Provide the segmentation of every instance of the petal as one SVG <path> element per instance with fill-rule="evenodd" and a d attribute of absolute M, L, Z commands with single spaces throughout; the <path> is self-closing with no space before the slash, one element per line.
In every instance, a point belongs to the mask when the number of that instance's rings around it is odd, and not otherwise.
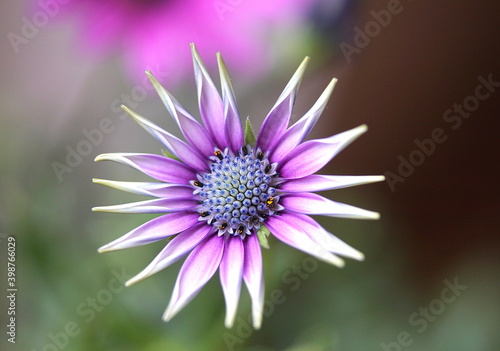
<path fill-rule="evenodd" d="M 132 285 L 156 273 L 174 263 L 197 245 L 212 231 L 212 227 L 207 225 L 204 223 L 198 223 L 191 228 L 184 231 L 171 240 L 165 247 L 145 269 L 125 283 L 126 287 Z"/>
<path fill-rule="evenodd" d="M 181 184 L 189 184 L 189 181 L 196 179 L 195 174 L 191 168 L 176 160 L 163 156 L 150 154 L 130 153 L 114 153 L 110 154 L 102 154 L 96 157 L 94 161 L 101 161 L 105 160 L 114 161 L 134 168 L 154 178 L 165 182 Z"/>
<path fill-rule="evenodd" d="M 266 222 L 266 226 L 274 236 L 284 243 L 309 254 L 323 261 L 339 267 L 344 267 L 344 261 L 337 256 L 329 252 L 312 239 L 299 227 L 294 226 L 295 222 L 294 219 L 294 215 L 287 213 L 282 213 L 281 216 L 274 216 L 269 218 Z"/>
<path fill-rule="evenodd" d="M 193 194 L 193 190 L 192 186 L 162 183 L 146 182 L 138 182 L 116 181 L 100 179 L 95 178 L 91 180 L 95 183 L 107 186 L 119 190 L 141 195 L 166 198 L 186 198 Z"/>
<path fill-rule="evenodd" d="M 324 229 L 323 227 L 309 216 L 297 213 L 294 213 L 293 218 L 289 218 L 289 222 L 293 224 L 295 228 L 300 228 L 314 241 L 330 252 L 361 261 L 364 257 L 363 253 L 355 249 Z"/>
<path fill-rule="evenodd" d="M 176 156 L 186 164 L 198 171 L 204 171 L 208 169 L 206 158 L 204 158 L 192 147 L 168 132 L 157 126 L 153 123 L 122 104 L 122 109 L 128 114 L 149 133 L 165 146 Z"/>
<path fill-rule="evenodd" d="M 226 312 L 225 325 L 227 328 L 231 328 L 234 322 L 236 315 L 237 308 L 240 295 L 243 270 L 244 261 L 244 250 L 243 241 L 238 237 L 234 237 L 230 236 L 226 242 L 224 252 L 220 265 L 220 278 L 226 304 Z"/>
<path fill-rule="evenodd" d="M 243 277 L 251 298 L 252 304 L 252 317 L 254 329 L 259 329 L 261 325 L 264 306 L 264 283 L 261 248 L 256 235 L 253 234 L 246 237 L 246 242 L 244 246 L 244 258 L 245 256 L 243 271 Z"/>
<path fill-rule="evenodd" d="M 203 122 L 213 139 L 220 148 L 223 149 L 228 146 L 225 133 L 224 114 L 223 102 L 216 87 L 209 74 L 194 44 L 191 44 L 193 60 L 194 71 L 197 89 L 200 114 Z"/>
<path fill-rule="evenodd" d="M 337 80 L 334 78 L 327 87 L 320 97 L 307 113 L 299 120 L 287 130 L 276 144 L 270 156 L 270 163 L 279 162 L 305 138 L 313 128 L 326 106 Z"/>
<path fill-rule="evenodd" d="M 359 136 L 367 130 L 366 124 L 328 138 L 311 140 L 301 144 L 288 154 L 279 165 L 278 170 L 281 177 L 291 179 L 304 177 L 314 173 L 319 170 L 324 166 L 336 155 Z"/>
<path fill-rule="evenodd" d="M 119 238 L 106 245 L 102 246 L 98 251 L 100 252 L 113 251 L 148 244 L 160 240 L 164 238 L 181 232 L 193 226 L 198 223 L 199 214 L 196 212 L 178 212 L 164 215 L 153 219 L 136 228 Z"/>
<path fill-rule="evenodd" d="M 364 219 L 379 219 L 380 215 L 378 213 L 366 210 L 342 203 L 332 201 L 320 195 L 312 193 L 297 193 L 280 197 L 280 203 L 285 209 L 306 214 L 319 215 L 334 217 Z"/>
<path fill-rule="evenodd" d="M 193 250 L 184 263 L 179 273 L 170 302 L 163 316 L 164 321 L 168 321 L 174 316 L 186 305 L 190 302 L 213 275 L 219 266 L 224 250 L 224 238 L 213 235 L 202 242 Z"/>
<path fill-rule="evenodd" d="M 290 119 L 295 101 L 296 95 L 298 91 L 300 83 L 309 59 L 307 56 L 302 62 L 281 94 L 273 107 L 262 123 L 257 139 L 256 145 L 262 149 L 265 152 L 271 149 L 274 144 L 278 141 L 287 127 Z"/>
<path fill-rule="evenodd" d="M 117 205 L 95 207 L 91 210 L 101 212 L 126 213 L 160 213 L 175 212 L 189 210 L 194 210 L 199 204 L 199 202 L 193 199 L 178 199 L 180 198 L 168 199 L 161 198 L 159 199 L 149 200 L 136 202 Z"/>
<path fill-rule="evenodd" d="M 327 175 L 320 175 L 314 174 L 302 178 L 287 180 L 280 185 L 280 190 L 286 192 L 313 192 L 329 190 L 342 188 L 359 185 L 382 181 L 386 178 L 383 176 L 349 176 Z"/>
<path fill-rule="evenodd" d="M 203 155 L 207 157 L 213 154 L 213 150 L 215 145 L 211 137 L 204 127 L 188 112 L 182 106 L 156 79 L 150 71 L 146 71 L 147 74 L 155 89 L 162 100 L 165 106 L 177 123 L 187 141 Z"/>
<path fill-rule="evenodd" d="M 233 89 L 227 69 L 227 68 L 219 52 L 217 55 L 222 91 L 222 96 L 224 108 L 225 129 L 228 145 L 235 155 L 243 145 L 243 132 L 237 105 Z"/>

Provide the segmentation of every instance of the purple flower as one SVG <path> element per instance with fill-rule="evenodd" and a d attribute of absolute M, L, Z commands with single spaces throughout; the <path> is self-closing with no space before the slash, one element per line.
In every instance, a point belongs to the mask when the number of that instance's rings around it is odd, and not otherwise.
<path fill-rule="evenodd" d="M 82 44 L 83 51 L 103 55 L 116 51 L 122 53 L 129 73 L 139 80 L 142 76 L 145 67 L 160 67 L 169 74 L 169 81 L 179 81 L 188 71 L 188 57 L 183 48 L 192 41 L 197 42 L 202 52 L 214 53 L 218 50 L 223 50 L 228 58 L 251 77 L 263 70 L 270 62 L 272 55 L 266 54 L 272 46 L 264 44 L 263 38 L 269 38 L 270 31 L 274 32 L 279 28 L 297 28 L 309 13 L 309 8 L 318 0 L 299 0 L 295 1 L 281 0 L 270 1 L 264 0 L 245 1 L 241 0 L 148 0 L 71 0 L 60 7 L 64 13 L 77 16 L 79 20 L 81 36 L 77 43 Z M 215 66 L 216 62 L 211 60 L 209 64 Z"/>
<path fill-rule="evenodd" d="M 281 241 L 326 262 L 342 267 L 344 262 L 339 255 L 359 260 L 363 260 L 363 254 L 346 244 L 319 225 L 310 215 L 367 219 L 380 218 L 377 213 L 333 201 L 312 192 L 341 188 L 384 180 L 384 176 L 336 176 L 313 174 L 324 166 L 337 154 L 368 128 L 364 125 L 328 138 L 303 141 L 315 124 L 326 105 L 336 82 L 332 80 L 318 100 L 302 118 L 288 128 L 295 99 L 308 59 L 303 61 L 265 119 L 255 139 L 248 118 L 243 132 L 231 83 L 222 57 L 217 54 L 222 90 L 221 98 L 194 45 L 191 45 L 202 125 L 186 111 L 174 97 L 147 71 L 148 76 L 168 110 L 178 124 L 186 141 L 181 140 L 126 107 L 125 111 L 169 150 L 163 155 L 128 153 L 102 154 L 95 161 L 110 160 L 130 166 L 158 180 L 160 182 L 128 182 L 94 179 L 94 182 L 133 193 L 150 196 L 156 199 L 112 206 L 96 207 L 95 211 L 126 213 L 161 213 L 164 214 L 138 227 L 116 240 L 100 248 L 100 252 L 117 250 L 146 244 L 166 238 L 173 238 L 150 264 L 125 285 L 131 285 L 165 268 L 189 253 L 179 273 L 169 305 L 163 317 L 168 321 L 193 298 L 218 269 L 226 303 L 226 326 L 231 327 L 235 318 L 242 280 L 247 285 L 252 301 L 253 326 L 258 329 L 261 325 L 264 299 L 264 288 L 261 246 L 267 247 L 267 236 L 271 234 Z"/>

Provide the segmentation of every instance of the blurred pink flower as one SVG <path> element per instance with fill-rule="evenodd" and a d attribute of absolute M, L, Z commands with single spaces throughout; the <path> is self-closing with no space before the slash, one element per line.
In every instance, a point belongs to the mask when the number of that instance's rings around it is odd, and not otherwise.
<path fill-rule="evenodd" d="M 162 70 L 167 73 L 169 82 L 176 81 L 188 74 L 191 68 L 191 61 L 184 47 L 192 42 L 196 42 L 200 51 L 208 57 L 215 57 L 216 51 L 221 51 L 230 61 L 236 63 L 233 69 L 243 71 L 249 78 L 265 71 L 273 56 L 271 35 L 272 31 L 283 26 L 297 26 L 307 17 L 311 6 L 318 0 L 298 0 L 294 1 L 280 0 L 270 1 L 258 0 L 95 0 L 70 0 L 67 4 L 61 5 L 60 9 L 64 15 L 75 15 L 79 17 L 82 39 L 79 43 L 83 51 L 105 56 L 116 50 L 123 55 L 127 71 L 136 79 L 142 78 L 145 69 Z M 216 67 L 216 60 L 209 60 L 206 65 Z"/>

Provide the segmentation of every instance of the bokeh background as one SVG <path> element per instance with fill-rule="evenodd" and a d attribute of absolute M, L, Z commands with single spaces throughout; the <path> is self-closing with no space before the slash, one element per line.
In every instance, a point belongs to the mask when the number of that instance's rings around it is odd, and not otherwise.
<path fill-rule="evenodd" d="M 17 244 L 17 343 L 7 343 L 7 298 L 0 299 L 1 350 L 349 350 L 498 350 L 500 317 L 500 211 L 498 131 L 500 114 L 500 9 L 499 1 L 420 1 L 394 0 L 352 1 L 330 0 L 277 2 L 219 1 L 2 1 L 0 16 L 0 140 L 0 245 L 2 294 L 6 293 L 7 236 L 14 236 Z M 163 242 L 119 252 L 100 254 L 95 250 L 152 217 L 90 212 L 93 206 L 133 201 L 139 198 L 93 184 L 91 178 L 145 180 L 138 172 L 120 165 L 92 162 L 96 155 L 109 152 L 160 152 L 160 146 L 116 106 L 128 99 L 128 105 L 170 131 L 179 132 L 141 72 L 150 67 L 166 87 L 192 112 L 196 114 L 196 96 L 189 55 L 189 42 L 195 41 L 216 82 L 219 75 L 213 66 L 216 51 L 221 51 L 228 65 L 242 114 L 259 125 L 304 55 L 312 58 L 301 88 L 293 119 L 297 119 L 309 108 L 333 76 L 340 80 L 312 137 L 324 137 L 366 123 L 370 130 L 325 167 L 325 174 L 385 174 L 395 180 L 326 193 L 331 198 L 382 213 L 379 222 L 321 218 L 324 226 L 367 255 L 364 262 L 349 261 L 342 270 L 317 262 L 275 240 L 264 253 L 267 301 L 263 328 L 254 332 L 248 325 L 250 310 L 248 293 L 243 291 L 235 328 L 226 331 L 223 324 L 225 309 L 218 277 L 214 277 L 198 296 L 169 324 L 160 320 L 170 296 L 181 262 L 132 287 L 122 288 L 122 281 L 139 272 L 162 249 Z M 447 139 L 419 155 L 418 143 L 431 138 L 437 127 Z M 88 134 L 107 122 L 106 132 L 92 144 Z M 413 170 L 400 164 L 413 158 Z M 79 146 L 84 154 L 70 156 Z M 484 88 L 483 78 L 494 82 Z"/>

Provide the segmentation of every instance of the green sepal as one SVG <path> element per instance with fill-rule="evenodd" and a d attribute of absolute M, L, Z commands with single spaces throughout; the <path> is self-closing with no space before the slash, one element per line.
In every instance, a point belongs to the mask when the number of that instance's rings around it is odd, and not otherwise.
<path fill-rule="evenodd" d="M 260 228 L 257 232 L 257 236 L 260 244 L 263 248 L 269 249 L 268 239 L 267 239 L 270 234 L 271 234 L 268 228 L 263 225 L 262 224 Z"/>
<path fill-rule="evenodd" d="M 166 157 L 179 161 L 181 160 L 172 153 L 166 150 L 162 149 L 161 150 L 162 154 Z"/>
<path fill-rule="evenodd" d="M 245 145 L 250 145 L 251 147 L 255 147 L 256 138 L 255 137 L 253 129 L 250 122 L 249 118 L 247 117 L 245 125 L 245 130 L 244 137 Z"/>

